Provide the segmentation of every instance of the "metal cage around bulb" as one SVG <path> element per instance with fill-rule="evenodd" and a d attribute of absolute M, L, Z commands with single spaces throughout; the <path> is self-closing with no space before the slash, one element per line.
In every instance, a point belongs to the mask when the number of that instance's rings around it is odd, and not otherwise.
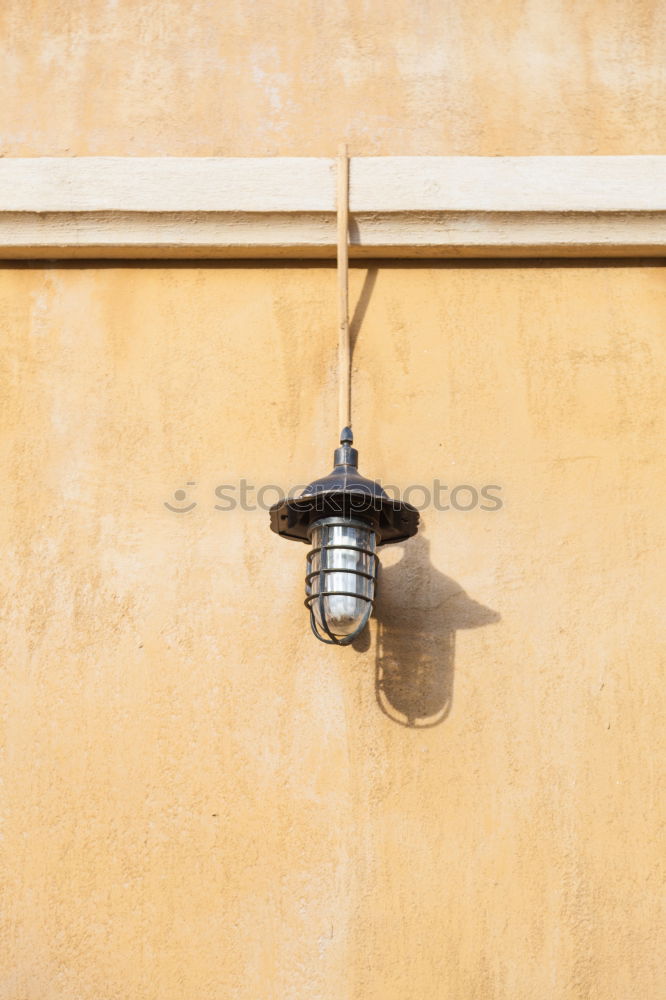
<path fill-rule="evenodd" d="M 376 536 L 370 525 L 361 521 L 337 517 L 317 521 L 312 525 L 310 534 L 313 547 L 308 554 L 305 583 L 306 595 L 305 603 L 309 610 L 312 631 L 320 641 L 331 644 L 346 645 L 352 642 L 364 628 L 373 610 L 378 560 L 376 553 Z"/>
<path fill-rule="evenodd" d="M 358 456 L 350 428 L 344 428 L 334 458 L 334 468 L 330 474 L 314 481 L 297 497 L 288 497 L 273 505 L 270 512 L 272 530 L 283 537 L 313 544 L 307 558 L 305 603 L 309 610 L 312 631 L 321 642 L 347 646 L 363 631 L 373 610 L 379 561 L 375 549 L 381 545 L 403 541 L 417 533 L 419 513 L 410 503 L 391 499 L 378 483 L 365 478 L 358 471 Z"/>

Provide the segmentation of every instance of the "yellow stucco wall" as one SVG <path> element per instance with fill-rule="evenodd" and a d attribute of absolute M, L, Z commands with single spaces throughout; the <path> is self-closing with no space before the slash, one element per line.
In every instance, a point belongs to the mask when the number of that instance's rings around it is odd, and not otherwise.
<path fill-rule="evenodd" d="M 0 155 L 333 155 L 340 141 L 348 139 L 353 155 L 516 155 L 664 153 L 666 139 L 663 96 L 666 85 L 666 4 L 658 0 L 242 0 L 4 0 L 0 5 L 0 38 L 8 43 L 0 65 Z"/>
<path fill-rule="evenodd" d="M 301 601 L 306 548 L 270 534 L 265 511 L 215 511 L 217 485 L 300 482 L 327 469 L 335 433 L 334 272 L 328 267 L 20 267 L 0 271 L 3 385 L 2 512 L 5 743 L 3 861 L 8 887 L 2 947 L 2 998 L 277 998 L 658 998 L 664 980 L 659 914 L 662 805 L 655 782 L 663 752 L 664 695 L 655 638 L 663 626 L 665 283 L 661 266 L 567 266 L 390 266 L 353 270 L 352 300 L 366 307 L 355 354 L 355 424 L 364 472 L 398 483 L 500 484 L 504 506 L 495 512 L 425 511 L 423 538 L 386 554 L 379 614 L 365 651 L 328 649 L 311 638 Z M 411 729 L 386 717 L 375 700 L 376 668 L 383 669 L 397 719 L 427 711 L 439 725 Z M 163 506 L 181 486 L 198 506 L 184 515 Z"/>
<path fill-rule="evenodd" d="M 0 918 L 0 1000 L 656 1000 L 664 994 L 663 911 L 663 629 L 666 583 L 663 512 L 666 276 L 659 261 L 359 265 L 350 276 L 355 323 L 354 424 L 363 472 L 397 484 L 500 485 L 501 510 L 425 510 L 421 536 L 385 554 L 377 617 L 359 649 L 329 650 L 311 637 L 302 600 L 306 548 L 275 538 L 264 510 L 215 510 L 219 485 L 300 483 L 328 469 L 336 434 L 336 283 L 330 265 L 4 266 L 0 269 L 1 642 L 3 675 L 0 856 L 5 893 Z M 663 153 L 664 4 L 651 2 L 293 2 L 6 0 L 0 6 L 0 36 L 9 44 L 0 65 L 0 153 L 7 155 L 332 155 L 343 138 L 355 154 Z M 179 488 L 198 506 L 187 514 L 167 510 Z"/>

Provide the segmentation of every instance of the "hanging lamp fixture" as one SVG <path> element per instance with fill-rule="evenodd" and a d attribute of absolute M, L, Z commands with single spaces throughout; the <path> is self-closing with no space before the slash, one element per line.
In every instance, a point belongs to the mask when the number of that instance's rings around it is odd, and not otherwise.
<path fill-rule="evenodd" d="M 285 538 L 310 543 L 305 580 L 306 606 L 309 610 L 312 631 L 319 640 L 329 644 L 348 645 L 363 631 L 371 615 L 375 599 L 378 558 L 376 550 L 380 545 L 402 541 L 414 535 L 418 531 L 419 513 L 411 504 L 391 499 L 378 483 L 363 477 L 358 471 L 358 452 L 353 447 L 350 410 L 351 382 L 351 351 L 348 312 L 348 237 L 349 163 L 347 148 L 342 146 L 338 158 L 337 237 L 337 265 L 339 288 L 339 416 L 342 429 L 339 448 L 334 452 L 334 467 L 331 473 L 310 483 L 298 497 L 283 499 L 270 509 L 271 529 Z"/>

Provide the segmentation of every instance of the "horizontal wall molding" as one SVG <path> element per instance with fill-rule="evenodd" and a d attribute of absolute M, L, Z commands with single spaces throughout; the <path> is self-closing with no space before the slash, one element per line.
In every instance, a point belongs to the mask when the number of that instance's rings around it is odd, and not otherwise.
<path fill-rule="evenodd" d="M 335 254 L 335 158 L 153 158 L 0 158 L 0 258 L 332 258 Z M 656 256 L 666 255 L 666 156 L 573 157 L 354 157 L 350 164 L 350 254 L 353 258 Z"/>

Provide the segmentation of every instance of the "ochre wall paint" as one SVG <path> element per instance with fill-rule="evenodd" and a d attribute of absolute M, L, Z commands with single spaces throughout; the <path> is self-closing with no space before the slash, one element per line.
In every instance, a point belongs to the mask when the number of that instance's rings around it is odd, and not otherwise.
<path fill-rule="evenodd" d="M 336 283 L 331 266 L 7 266 L 0 269 L 3 726 L 1 862 L 5 889 L 0 930 L 0 1000 L 630 1000 L 663 996 L 665 959 L 659 904 L 663 875 L 663 692 L 664 522 L 665 271 L 657 265 L 390 265 L 351 273 L 355 324 L 354 423 L 364 472 L 396 483 L 499 484 L 505 506 L 497 512 L 424 510 L 425 530 L 410 545 L 386 552 L 377 617 L 360 649 L 330 650 L 312 639 L 301 601 L 306 548 L 274 537 L 264 511 L 215 511 L 218 485 L 302 482 L 328 469 L 336 434 Z M 497 2 L 205 2 L 201 0 L 6 0 L 0 6 L 0 155 L 333 155 L 344 138 L 353 154 L 663 154 L 666 7 L 650 0 Z M 197 507 L 183 515 L 165 509 L 182 487 Z M 380 708 L 375 689 L 377 671 L 386 677 Z M 405 714 L 437 726 L 406 728 Z"/>
<path fill-rule="evenodd" d="M 271 535 L 264 511 L 215 511 L 217 484 L 300 482 L 327 469 L 335 439 L 335 274 L 331 266 L 21 267 L 0 269 L 3 665 L 5 747 L 2 861 L 7 887 L 0 952 L 2 1000 L 270 1000 L 320 1000 L 656 998 L 663 992 L 664 949 L 659 910 L 663 809 L 656 778 L 664 758 L 662 658 L 654 639 L 663 630 L 666 347 L 663 334 L 666 287 L 661 267 L 581 264 L 394 266 L 353 269 L 351 287 L 357 332 L 354 383 L 355 425 L 363 472 L 397 483 L 499 484 L 505 506 L 497 512 L 425 511 L 423 536 L 386 554 L 378 616 L 362 649 L 331 650 L 312 639 L 301 601 L 306 548 Z M 441 724 L 411 729 L 383 715 L 375 698 L 376 667 L 384 669 L 392 708 Z M 164 505 L 180 487 L 199 505 L 188 514 L 171 513 Z"/>
<path fill-rule="evenodd" d="M 666 141 L 663 95 L 666 84 L 666 4 L 658 0 L 384 0 L 5 0 L 0 5 L 0 37 L 6 45 L 0 65 L 0 154 L 12 156 L 53 155 L 333 155 L 340 141 L 347 140 L 354 155 L 516 155 L 664 153 Z"/>

